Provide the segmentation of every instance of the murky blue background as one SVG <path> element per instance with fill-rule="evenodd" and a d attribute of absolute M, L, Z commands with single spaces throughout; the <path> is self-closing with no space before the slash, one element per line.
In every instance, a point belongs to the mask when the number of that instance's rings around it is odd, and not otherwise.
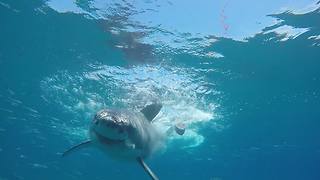
<path fill-rule="evenodd" d="M 208 179 L 217 180 L 240 179 L 299 179 L 312 180 L 320 179 L 319 165 L 320 159 L 320 7 L 318 1 L 304 0 L 297 2 L 287 0 L 275 1 L 199 1 L 118 1 L 86 0 L 18 1 L 0 0 L 0 179 L 36 180 L 45 179 L 149 179 L 141 167 L 135 163 L 118 162 L 110 159 L 98 150 L 89 148 L 65 158 L 59 157 L 65 149 L 87 138 L 87 129 L 94 113 L 102 107 L 128 108 L 138 110 L 152 100 L 159 100 L 165 105 L 155 121 L 159 129 L 164 130 L 174 122 L 183 122 L 188 126 L 184 137 L 170 136 L 162 152 L 151 157 L 147 162 L 160 179 Z"/>

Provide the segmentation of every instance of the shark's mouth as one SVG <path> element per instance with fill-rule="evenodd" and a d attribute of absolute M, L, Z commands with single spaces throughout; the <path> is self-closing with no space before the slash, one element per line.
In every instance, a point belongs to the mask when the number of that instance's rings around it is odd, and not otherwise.
<path fill-rule="evenodd" d="M 112 139 L 99 134 L 99 133 L 94 130 L 94 132 L 96 135 L 97 139 L 101 142 L 105 144 L 119 144 L 124 142 L 126 140 L 122 140 Z"/>

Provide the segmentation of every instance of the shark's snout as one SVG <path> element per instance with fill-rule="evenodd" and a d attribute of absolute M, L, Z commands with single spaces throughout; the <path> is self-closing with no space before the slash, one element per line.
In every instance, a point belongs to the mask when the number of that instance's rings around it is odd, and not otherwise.
<path fill-rule="evenodd" d="M 118 114 L 114 111 L 106 110 L 100 110 L 95 116 L 92 123 L 92 127 L 95 132 L 101 136 L 114 140 L 125 140 L 128 136 L 128 131 L 127 133 L 128 126 L 128 122 Z"/>

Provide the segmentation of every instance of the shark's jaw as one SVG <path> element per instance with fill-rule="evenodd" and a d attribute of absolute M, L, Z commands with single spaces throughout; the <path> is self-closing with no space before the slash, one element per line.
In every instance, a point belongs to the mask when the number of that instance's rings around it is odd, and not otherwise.
<path fill-rule="evenodd" d="M 93 131 L 93 132 L 98 141 L 104 144 L 119 144 L 125 142 L 125 139 L 114 139 L 107 137 L 103 135 L 102 135 L 94 130 Z"/>
<path fill-rule="evenodd" d="M 120 116 L 117 112 L 109 110 L 100 110 L 95 116 L 91 124 L 91 128 L 96 135 L 101 139 L 103 139 L 107 141 L 107 142 L 111 142 L 115 141 L 115 142 L 127 140 L 129 132 L 128 134 L 129 125 L 128 121 Z"/>

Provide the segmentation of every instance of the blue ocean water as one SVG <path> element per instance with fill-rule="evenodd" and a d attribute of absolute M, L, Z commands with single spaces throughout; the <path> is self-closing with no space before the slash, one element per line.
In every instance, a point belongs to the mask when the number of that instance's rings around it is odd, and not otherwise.
<path fill-rule="evenodd" d="M 172 1 L 94 1 L 90 0 L 68 1 L 24 1 L 0 0 L 0 179 L 36 180 L 45 179 L 149 179 L 138 163 L 121 162 L 110 159 L 98 150 L 89 148 L 62 159 L 60 154 L 69 147 L 86 139 L 89 124 L 95 112 L 104 107 L 129 108 L 139 110 L 146 104 L 155 99 L 163 103 L 163 108 L 155 120 L 158 128 L 164 130 L 174 122 L 183 122 L 188 127 L 184 136 L 168 136 L 164 150 L 145 160 L 160 179 L 209 179 L 213 180 L 246 179 L 299 179 L 313 180 L 320 179 L 319 165 L 320 157 L 320 17 L 319 2 L 308 1 L 293 8 L 283 9 L 282 5 L 262 16 L 249 13 L 255 11 L 265 13 L 264 8 L 271 8 L 272 2 L 266 1 L 269 5 L 250 7 L 250 0 L 241 3 L 249 9 L 240 10 L 234 1 L 220 1 L 210 9 L 205 3 L 216 4 L 211 1 L 200 3 L 201 9 L 189 2 Z M 213 12 L 212 16 L 206 14 L 206 8 Z"/>

